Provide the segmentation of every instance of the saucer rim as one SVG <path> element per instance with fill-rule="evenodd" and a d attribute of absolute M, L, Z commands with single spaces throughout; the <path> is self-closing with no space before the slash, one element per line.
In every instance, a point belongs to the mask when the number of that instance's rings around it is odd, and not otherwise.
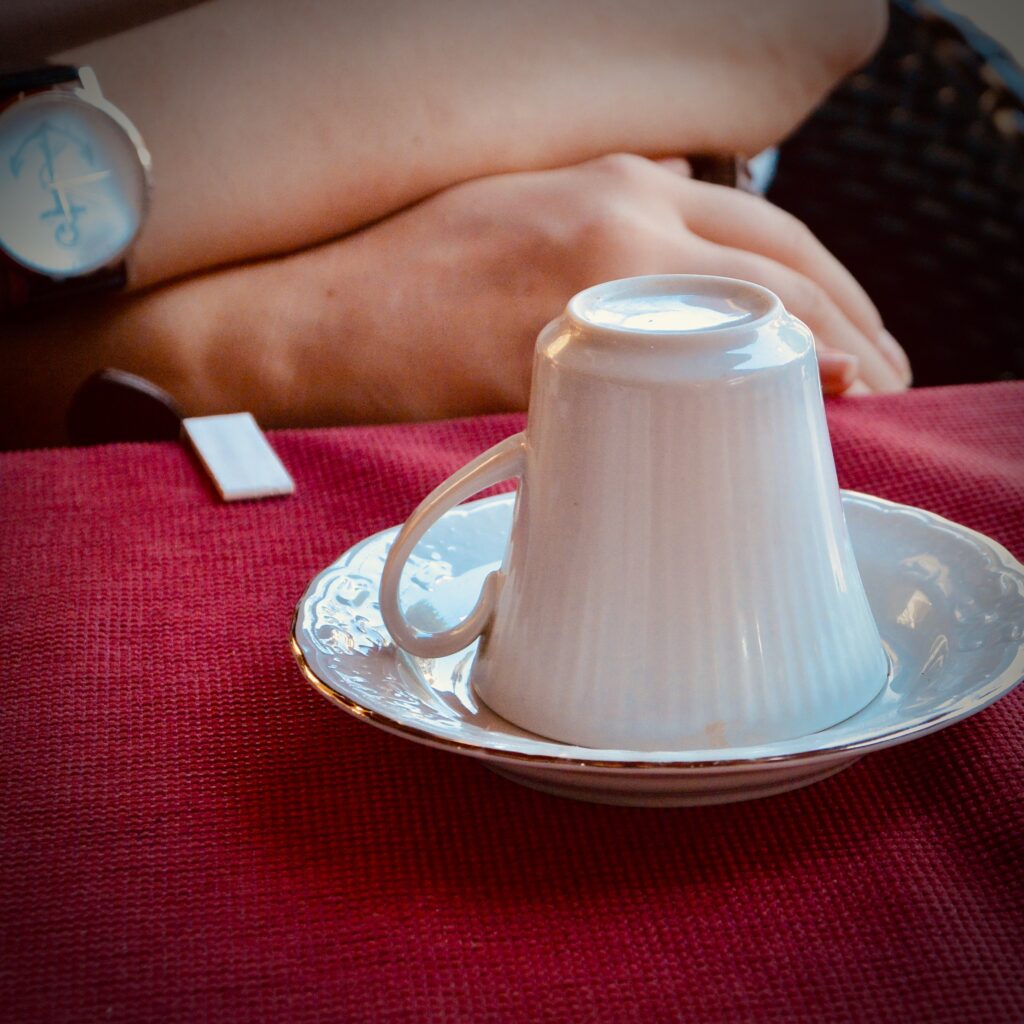
<path fill-rule="evenodd" d="M 312 577 L 293 612 L 289 644 L 303 677 L 319 694 L 352 716 L 398 736 L 425 745 L 488 761 L 532 765 L 552 770 L 624 773 L 664 774 L 733 772 L 771 767 L 783 769 L 815 762 L 840 761 L 851 763 L 874 750 L 883 749 L 922 737 L 975 715 L 1011 692 L 1024 680 L 1024 645 L 1004 674 L 1007 681 L 972 707 L 957 707 L 881 734 L 854 739 L 839 745 L 779 753 L 692 760 L 645 760 L 643 755 L 655 752 L 598 750 L 594 753 L 626 755 L 618 758 L 598 757 L 594 758 L 504 749 L 447 737 L 407 723 L 363 705 L 351 697 L 338 692 L 315 673 L 298 640 L 300 616 L 305 603 L 323 575 L 366 546 L 400 529 L 400 524 L 379 530 L 354 544 Z M 1024 578 L 1024 566 L 1007 548 L 989 536 L 931 511 L 850 489 L 841 489 L 841 497 L 861 500 L 870 505 L 915 513 L 935 527 L 946 528 L 989 550 L 1000 567 Z M 459 510 L 510 499 L 512 492 L 503 492 L 460 504 Z M 536 734 L 536 740 L 570 751 L 585 749 Z M 712 750 L 658 751 L 667 755 L 708 753 Z M 835 726 L 831 726 L 815 734 L 824 739 Z"/>

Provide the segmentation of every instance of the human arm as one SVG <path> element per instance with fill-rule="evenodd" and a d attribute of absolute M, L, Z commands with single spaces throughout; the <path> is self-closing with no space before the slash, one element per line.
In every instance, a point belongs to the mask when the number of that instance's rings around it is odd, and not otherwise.
<path fill-rule="evenodd" d="M 8 338 L 9 372 L 0 382 L 0 434 L 7 445 L 22 446 L 59 440 L 61 418 L 76 384 L 98 368 L 111 365 L 146 376 L 173 393 L 189 415 L 250 409 L 265 426 L 316 425 L 454 416 L 525 408 L 535 334 L 576 291 L 603 280 L 646 273 L 694 272 L 749 278 L 773 289 L 815 332 L 825 390 L 842 391 L 857 377 L 873 390 L 897 389 L 909 379 L 905 358 L 885 351 L 879 314 L 852 278 L 798 221 L 759 198 L 687 178 L 686 164 L 617 154 L 565 169 L 497 176 L 458 185 L 348 237 L 296 254 L 196 277 L 87 312 L 21 326 Z"/>
<path fill-rule="evenodd" d="M 58 59 L 94 66 L 106 95 L 135 121 L 154 157 L 155 185 L 151 215 L 132 257 L 133 285 L 139 287 L 224 264 L 297 250 L 350 232 L 461 181 L 502 172 L 566 166 L 616 149 L 642 153 L 754 152 L 790 132 L 837 80 L 870 53 L 885 26 L 882 0 L 841 0 L 824 11 L 819 1 L 691 0 L 525 0 L 501 5 L 470 0 L 338 2 L 322 0 L 217 0 L 63 54 Z"/>

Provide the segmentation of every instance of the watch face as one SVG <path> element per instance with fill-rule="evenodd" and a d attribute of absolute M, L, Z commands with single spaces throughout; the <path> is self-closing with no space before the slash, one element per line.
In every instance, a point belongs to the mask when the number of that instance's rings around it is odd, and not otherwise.
<path fill-rule="evenodd" d="M 85 274 L 111 263 L 128 248 L 140 228 L 146 201 L 146 174 L 134 142 L 112 116 L 68 92 L 50 92 L 28 97 L 0 114 L 0 247 L 17 262 L 30 269 L 59 279 Z"/>

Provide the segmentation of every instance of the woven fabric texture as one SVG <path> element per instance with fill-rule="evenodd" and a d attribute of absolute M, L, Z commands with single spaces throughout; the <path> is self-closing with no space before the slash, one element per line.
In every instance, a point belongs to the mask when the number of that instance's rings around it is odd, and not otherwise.
<path fill-rule="evenodd" d="M 401 520 L 444 475 L 522 424 L 512 416 L 423 425 L 275 433 L 271 439 L 298 482 L 293 498 L 222 506 L 183 447 L 168 443 L 0 455 L 0 696 L 0 1021 L 567 1022 L 1008 1022 L 1024 1020 L 1024 690 L 947 731 L 869 757 L 826 783 L 761 802 L 699 809 L 649 810 L 596 806 L 548 797 L 512 784 L 470 761 L 382 733 L 325 703 L 304 683 L 287 647 L 291 614 L 309 579 L 359 538 Z M 1009 383 L 832 402 L 829 414 L 842 485 L 925 507 L 991 535 L 1024 555 L 1024 385 Z"/>

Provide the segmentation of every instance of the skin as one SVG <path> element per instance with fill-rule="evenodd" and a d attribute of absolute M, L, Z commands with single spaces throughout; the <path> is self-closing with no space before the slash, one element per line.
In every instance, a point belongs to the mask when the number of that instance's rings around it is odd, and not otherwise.
<path fill-rule="evenodd" d="M 78 383 L 104 365 L 135 371 L 167 388 L 191 415 L 249 408 L 268 426 L 327 424 L 459 415 L 525 407 L 534 336 L 575 291 L 604 279 L 654 272 L 699 272 L 750 278 L 771 288 L 816 331 L 825 390 L 892 390 L 909 380 L 906 359 L 857 285 L 801 226 L 765 202 L 689 180 L 686 162 L 664 154 L 756 151 L 788 134 L 842 75 L 867 58 L 885 29 L 883 0 L 782 0 L 767 6 L 747 0 L 635 0 L 531 0 L 505 5 L 462 0 L 215 0 L 58 56 L 95 67 L 106 95 L 137 123 L 153 155 L 156 182 L 150 216 L 132 254 L 131 294 L 4 326 L 7 368 L 0 378 L 0 445 L 59 443 L 65 409 Z M 619 149 L 650 156 L 603 157 Z"/>
<path fill-rule="evenodd" d="M 905 385 L 907 363 L 878 347 L 879 314 L 853 279 L 798 221 L 761 198 L 689 179 L 686 162 L 615 154 L 569 168 L 487 177 L 458 185 L 350 236 L 289 256 L 192 278 L 145 294 L 50 319 L 44 332 L 28 324 L 6 345 L 17 369 L 0 383 L 2 430 L 21 444 L 43 443 L 56 437 L 69 391 L 58 391 L 52 367 L 63 360 L 62 380 L 77 381 L 97 366 L 116 365 L 152 379 L 172 392 L 190 415 L 250 409 L 265 427 L 446 417 L 525 408 L 535 336 L 576 291 L 602 280 L 647 273 L 698 272 L 745 277 L 771 287 L 816 335 L 825 390 L 839 392 L 859 377 L 870 390 L 894 390 Z"/>
<path fill-rule="evenodd" d="M 840 77 L 867 58 L 883 34 L 887 11 L 882 0 L 716 0 L 520 0 L 508 4 L 458 0 L 216 0 L 59 55 L 58 60 L 94 66 L 106 95 L 135 121 L 152 152 L 157 181 L 150 217 L 133 255 L 133 284 L 138 288 L 223 265 L 291 252 L 350 233 L 457 183 L 497 173 L 563 167 L 615 150 L 660 155 L 714 152 L 753 154 L 792 131 Z"/>

